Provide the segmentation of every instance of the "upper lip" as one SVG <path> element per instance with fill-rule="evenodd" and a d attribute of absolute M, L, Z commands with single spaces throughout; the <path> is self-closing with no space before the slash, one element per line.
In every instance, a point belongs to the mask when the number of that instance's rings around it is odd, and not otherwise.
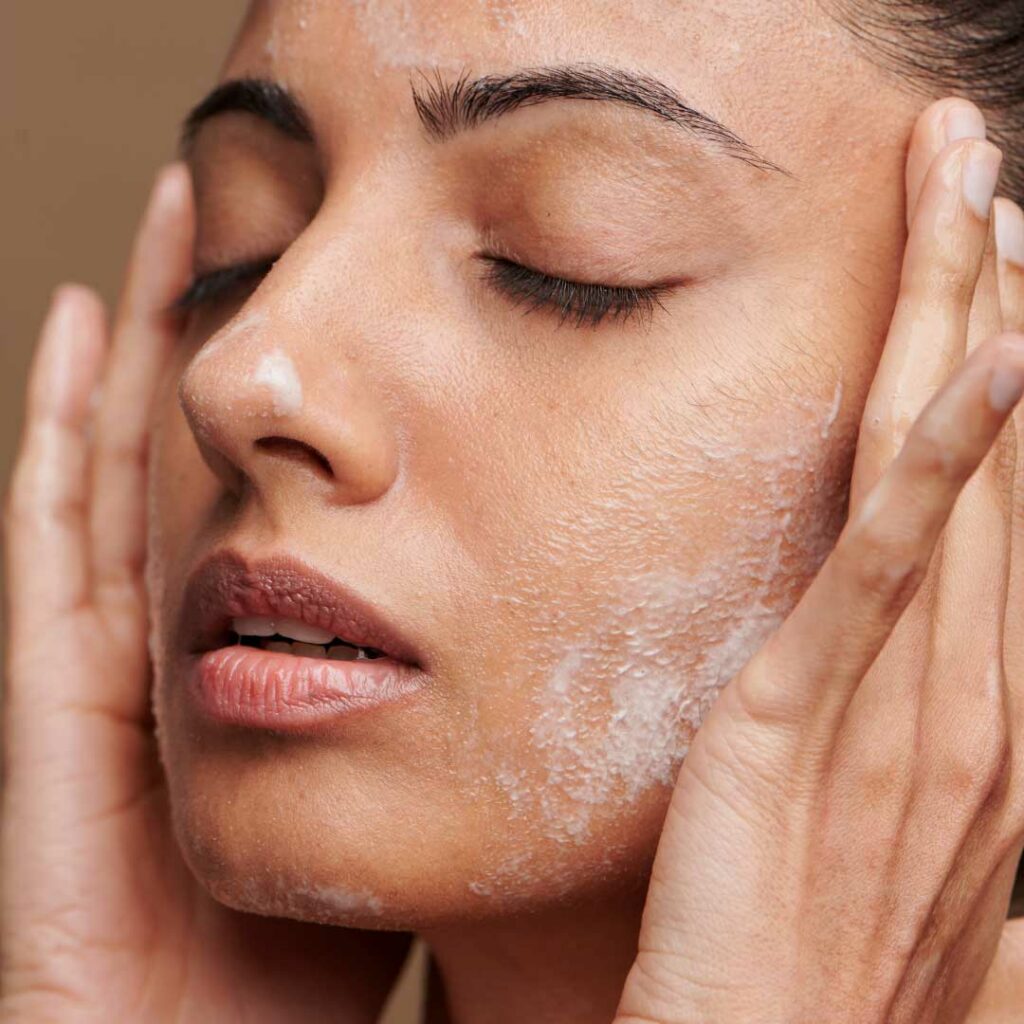
<path fill-rule="evenodd" d="M 191 574 L 185 587 L 182 626 L 186 649 L 193 652 L 212 650 L 229 642 L 232 619 L 240 617 L 292 618 L 329 632 L 358 646 L 376 648 L 395 660 L 419 666 L 420 658 L 414 645 L 367 600 L 350 588 L 293 557 L 281 556 L 249 561 L 238 552 L 222 551 L 209 556 Z"/>

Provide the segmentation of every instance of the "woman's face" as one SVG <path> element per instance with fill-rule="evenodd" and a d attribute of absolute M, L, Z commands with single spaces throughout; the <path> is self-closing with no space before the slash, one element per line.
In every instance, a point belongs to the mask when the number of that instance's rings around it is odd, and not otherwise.
<path fill-rule="evenodd" d="M 902 157 L 916 102 L 881 74 L 816 3 L 577 0 L 284 0 L 254 5 L 221 76 L 283 82 L 308 116 L 311 142 L 253 112 L 221 111 L 198 126 L 191 150 L 198 204 L 197 273 L 266 256 L 281 256 L 267 277 L 196 308 L 158 402 L 153 452 L 150 586 L 154 609 L 155 707 L 179 839 L 192 868 L 220 900 L 244 909 L 343 923 L 415 928 L 643 885 L 677 766 L 712 699 L 792 606 L 841 529 L 855 431 L 894 300 L 903 235 Z M 241 728 L 203 717 L 186 695 L 188 656 L 177 636 L 189 577 L 208 556 L 228 551 L 247 563 L 274 556 L 296 557 L 362 595 L 418 646 L 426 686 L 305 734 Z M 660 286 L 655 298 L 604 289 L 559 292 L 535 273 L 620 288 Z M 459 76 L 518 76 L 468 93 L 477 106 L 457 117 Z M 668 90 L 733 133 L 673 105 Z"/>

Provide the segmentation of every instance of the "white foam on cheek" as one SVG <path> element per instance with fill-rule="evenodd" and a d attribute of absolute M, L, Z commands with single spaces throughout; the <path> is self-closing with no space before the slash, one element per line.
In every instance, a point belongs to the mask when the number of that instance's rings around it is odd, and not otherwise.
<path fill-rule="evenodd" d="M 252 383 L 271 389 L 274 414 L 278 416 L 293 415 L 301 411 L 303 403 L 303 391 L 301 382 L 293 362 L 288 355 L 278 348 L 263 355 L 251 377 Z"/>
<path fill-rule="evenodd" d="M 841 405 L 843 393 L 843 378 L 841 372 L 834 389 L 833 400 L 828 412 L 827 416 L 819 432 L 820 436 L 824 439 L 828 437 L 837 418 Z"/>
<path fill-rule="evenodd" d="M 303 884 L 273 875 L 268 878 L 248 879 L 231 889 L 230 895 L 222 901 L 234 908 L 260 914 L 344 926 L 363 919 L 381 916 L 385 906 L 378 896 L 366 890 L 351 890 L 313 883 Z"/>
<path fill-rule="evenodd" d="M 720 689 L 736 673 L 784 618 L 763 603 L 757 590 L 749 594 L 749 607 L 738 617 L 733 564 L 723 564 L 687 577 L 674 570 L 653 571 L 630 581 L 611 605 L 601 633 L 611 638 L 622 623 L 630 623 L 617 639 L 615 652 L 608 649 L 611 641 L 593 640 L 587 645 L 570 649 L 557 666 L 540 698 L 540 711 L 532 730 L 533 745 L 544 756 L 547 778 L 538 800 L 549 838 L 580 843 L 588 837 L 593 812 L 610 803 L 631 804 L 653 785 L 670 785 L 688 746 L 689 736 L 696 731 Z M 680 651 L 679 638 L 692 622 L 699 622 L 701 635 L 709 641 L 701 650 Z M 765 563 L 762 586 L 768 588 L 773 569 Z"/>
<path fill-rule="evenodd" d="M 828 403 L 801 399 L 789 424 L 783 417 L 773 440 L 754 439 L 760 447 L 719 440 L 701 440 L 698 459 L 684 458 L 677 467 L 651 463 L 652 469 L 673 479 L 690 479 L 702 511 L 717 497 L 728 500 L 708 551 L 701 550 L 700 540 L 680 535 L 679 545 L 691 544 L 691 558 L 683 550 L 670 565 L 626 572 L 624 581 L 612 577 L 606 611 L 596 624 L 586 609 L 565 601 L 554 610 L 556 629 L 547 628 L 530 652 L 532 659 L 553 666 L 533 692 L 536 712 L 529 736 L 537 761 L 531 767 L 499 755 L 489 783 L 503 793 L 512 818 L 520 821 L 507 850 L 483 877 L 472 879 L 469 889 L 477 895 L 512 898 L 533 880 L 560 885 L 558 872 L 529 854 L 546 838 L 569 852 L 592 836 L 596 817 L 617 816 L 656 786 L 671 786 L 692 737 L 722 690 L 784 619 L 829 550 L 839 530 L 834 514 L 843 482 L 828 476 L 821 439 L 832 433 L 841 406 L 841 383 Z M 600 544 L 614 515 L 626 528 L 635 521 L 638 536 L 649 537 L 658 514 L 636 506 L 635 493 L 650 493 L 649 482 L 639 477 L 597 507 L 574 510 L 573 520 L 551 522 L 548 564 L 555 565 L 561 551 L 577 565 L 609 557 Z M 551 597 L 527 574 L 513 593 L 494 598 L 522 608 L 550 607 Z"/>

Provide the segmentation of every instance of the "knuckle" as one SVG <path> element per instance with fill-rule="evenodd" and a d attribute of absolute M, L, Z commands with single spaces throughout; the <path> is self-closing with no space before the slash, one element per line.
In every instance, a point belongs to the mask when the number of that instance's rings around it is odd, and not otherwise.
<path fill-rule="evenodd" d="M 733 681 L 731 692 L 723 693 L 723 707 L 731 696 L 740 714 L 751 722 L 769 725 L 785 725 L 790 723 L 793 717 L 792 700 L 787 697 L 787 688 L 779 683 L 778 672 L 771 667 L 770 659 L 762 652 L 757 652 Z"/>
<path fill-rule="evenodd" d="M 766 727 L 764 721 L 740 716 L 725 704 L 729 723 L 724 727 L 720 717 L 716 727 L 704 731 L 701 742 L 693 745 L 685 761 L 685 777 L 738 819 L 763 827 L 766 821 L 773 828 L 782 824 L 777 818 L 779 806 L 774 798 L 785 791 L 795 799 L 804 789 L 803 766 L 792 763 L 791 755 L 795 737 L 788 731 Z M 731 699 L 724 694 L 727 703 Z"/>
<path fill-rule="evenodd" d="M 839 571 L 850 583 L 856 593 L 884 606 L 901 606 L 918 586 L 927 568 L 927 563 L 913 542 L 894 536 L 888 525 L 877 516 L 862 523 L 849 542 L 839 545 L 835 550 Z"/>
<path fill-rule="evenodd" d="M 117 467 L 121 467 L 131 470 L 140 470 L 145 468 L 147 462 L 149 438 L 147 433 L 143 432 L 140 436 L 133 438 L 105 437 L 101 445 L 97 446 L 96 456 L 99 462 Z"/>
<path fill-rule="evenodd" d="M 941 426 L 926 418 L 917 420 L 908 436 L 907 450 L 911 471 L 915 477 L 936 478 L 951 481 L 958 481 L 963 475 L 959 451 L 954 439 L 944 435 Z"/>
<path fill-rule="evenodd" d="M 977 272 L 971 263 L 965 260 L 960 246 L 938 243 L 932 249 L 925 264 L 916 268 L 903 283 L 901 303 L 909 303 L 914 306 L 933 310 L 937 307 L 962 312 L 970 308 L 975 290 Z"/>
<path fill-rule="evenodd" d="M 948 745 L 933 774 L 933 783 L 944 797 L 956 804 L 981 810 L 1002 808 L 1008 795 L 1013 773 L 1014 757 L 1011 727 L 999 659 L 989 660 L 982 681 L 957 679 L 954 684 L 959 691 L 977 694 L 976 713 L 969 716 L 971 726 L 957 735 L 956 742 Z"/>

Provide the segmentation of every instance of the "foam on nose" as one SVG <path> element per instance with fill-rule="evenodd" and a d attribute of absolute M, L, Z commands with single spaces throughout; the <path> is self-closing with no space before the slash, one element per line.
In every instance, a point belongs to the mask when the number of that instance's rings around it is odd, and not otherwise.
<path fill-rule="evenodd" d="M 294 415 L 301 410 L 303 402 L 303 391 L 301 382 L 293 362 L 288 355 L 278 348 L 262 356 L 252 376 L 253 383 L 267 387 L 271 391 L 274 415 L 279 416 Z"/>

